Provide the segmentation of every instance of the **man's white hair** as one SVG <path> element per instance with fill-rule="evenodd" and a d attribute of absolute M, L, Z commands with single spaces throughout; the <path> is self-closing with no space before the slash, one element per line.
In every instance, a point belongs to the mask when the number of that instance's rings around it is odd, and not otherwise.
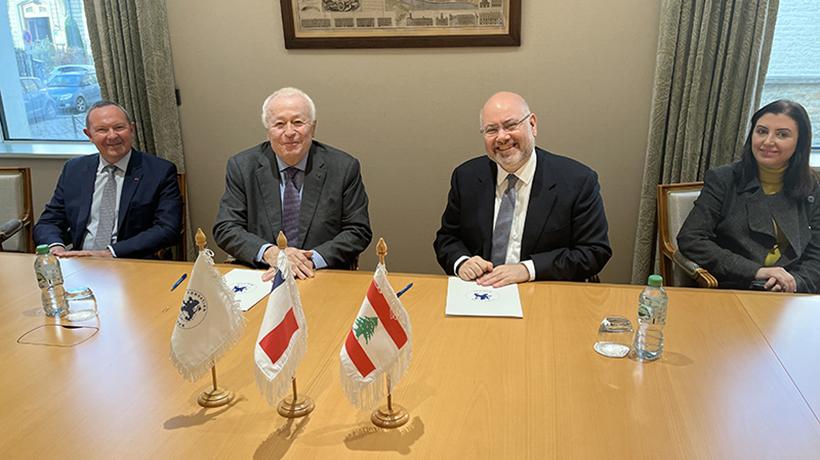
<path fill-rule="evenodd" d="M 267 130 L 268 126 L 267 117 L 268 107 L 271 101 L 278 96 L 291 96 L 296 95 L 301 97 L 308 102 L 310 109 L 310 123 L 313 123 L 316 119 L 316 112 L 315 105 L 311 98 L 306 93 L 299 89 L 292 87 L 285 87 L 276 91 L 266 98 L 262 106 L 262 119 L 263 125 Z"/>

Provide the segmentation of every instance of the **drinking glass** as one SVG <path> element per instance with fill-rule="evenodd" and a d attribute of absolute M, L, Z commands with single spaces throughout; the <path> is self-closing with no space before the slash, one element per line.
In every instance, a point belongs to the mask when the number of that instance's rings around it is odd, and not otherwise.
<path fill-rule="evenodd" d="M 598 331 L 597 339 L 594 348 L 598 353 L 606 357 L 619 358 L 626 356 L 630 352 L 633 335 L 633 328 L 629 319 L 618 315 L 608 316 L 602 321 Z"/>
<path fill-rule="evenodd" d="M 78 287 L 67 290 L 66 295 L 69 305 L 69 312 L 65 318 L 69 321 L 83 321 L 96 317 L 98 312 L 96 299 L 90 287 Z"/>

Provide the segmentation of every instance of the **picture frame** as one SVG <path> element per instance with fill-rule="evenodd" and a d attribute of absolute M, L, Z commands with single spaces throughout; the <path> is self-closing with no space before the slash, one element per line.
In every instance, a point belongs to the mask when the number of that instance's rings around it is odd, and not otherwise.
<path fill-rule="evenodd" d="M 285 49 L 409 48 L 453 47 L 520 46 L 521 0 L 280 0 L 285 45 Z"/>

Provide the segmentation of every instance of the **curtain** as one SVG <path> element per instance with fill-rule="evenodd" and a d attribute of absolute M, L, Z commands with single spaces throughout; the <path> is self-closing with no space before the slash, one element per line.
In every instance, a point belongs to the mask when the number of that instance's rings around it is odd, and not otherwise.
<path fill-rule="evenodd" d="M 701 180 L 708 169 L 733 162 L 739 159 L 752 115 L 758 106 L 768 64 L 779 0 L 663 0 L 649 130 L 632 272 L 632 284 L 645 284 L 649 274 L 657 271 L 657 185 Z"/>
<path fill-rule="evenodd" d="M 134 147 L 175 163 L 179 172 L 185 172 L 179 117 L 177 108 L 170 42 L 165 0 L 84 0 L 90 42 L 103 99 L 115 101 L 127 109 L 133 117 L 136 125 Z M 187 246 L 190 261 L 196 256 L 191 236 L 183 243 Z M 191 235 L 189 211 L 186 205 L 186 234 Z"/>

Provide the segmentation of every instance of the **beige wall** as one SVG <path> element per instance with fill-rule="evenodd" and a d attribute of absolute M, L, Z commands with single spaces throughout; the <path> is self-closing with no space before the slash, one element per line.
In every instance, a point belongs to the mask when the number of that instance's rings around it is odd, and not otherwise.
<path fill-rule="evenodd" d="M 225 163 L 230 156 L 266 139 L 259 117 L 261 103 L 270 92 L 282 86 L 297 86 L 309 93 L 317 104 L 319 140 L 349 152 L 361 160 L 375 239 L 383 236 L 389 245 L 388 268 L 394 271 L 441 273 L 431 247 L 445 204 L 452 169 L 467 159 L 484 154 L 478 129 L 478 112 L 488 97 L 501 89 L 522 93 L 538 117 L 538 146 L 580 160 L 598 171 L 609 222 L 614 256 L 601 276 L 605 282 L 629 283 L 648 121 L 659 19 L 659 2 L 644 0 L 547 0 L 523 2 L 522 46 L 497 48 L 285 51 L 277 0 L 248 0 L 240 4 L 218 0 L 174 0 L 167 3 L 176 81 L 181 93 L 180 111 L 189 185 L 189 200 L 193 226 L 203 228 L 209 238 L 224 187 Z M 361 258 L 361 269 L 372 269 L 377 259 L 373 243 Z M 48 160 L 36 179 L 54 176 L 45 188 L 50 195 L 56 176 Z"/>

